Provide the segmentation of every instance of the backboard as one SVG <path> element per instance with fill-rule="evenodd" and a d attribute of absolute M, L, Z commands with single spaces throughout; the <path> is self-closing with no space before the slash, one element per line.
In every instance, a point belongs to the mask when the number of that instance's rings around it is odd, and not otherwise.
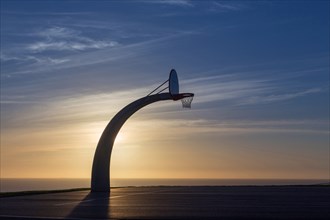
<path fill-rule="evenodd" d="M 173 69 L 172 69 L 169 76 L 169 91 L 171 95 L 175 95 L 179 94 L 179 83 L 177 74 L 175 70 Z"/>

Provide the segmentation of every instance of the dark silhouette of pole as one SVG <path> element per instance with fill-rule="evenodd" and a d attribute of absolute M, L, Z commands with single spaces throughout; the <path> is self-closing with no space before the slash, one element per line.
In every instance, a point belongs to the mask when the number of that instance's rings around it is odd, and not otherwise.
<path fill-rule="evenodd" d="M 137 100 L 129 104 L 116 114 L 108 124 L 102 134 L 97 146 L 94 157 L 92 170 L 91 187 L 91 192 L 110 192 L 110 160 L 114 142 L 117 135 L 119 131 L 128 118 L 132 115 L 137 111 L 145 106 L 158 101 L 169 100 L 173 100 L 173 96 L 169 93 L 161 93 L 158 94 L 147 96 Z"/>

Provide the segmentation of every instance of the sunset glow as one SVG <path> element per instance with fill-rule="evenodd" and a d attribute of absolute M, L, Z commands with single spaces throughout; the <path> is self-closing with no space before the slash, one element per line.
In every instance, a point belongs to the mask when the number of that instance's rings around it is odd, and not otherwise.
<path fill-rule="evenodd" d="M 215 178 L 326 179 L 329 175 L 329 1 L 310 2 L 194 1 L 182 1 L 1 1 L 1 178 L 90 178 L 93 158 L 96 146 L 104 128 L 115 114 L 132 101 L 145 96 L 167 78 L 171 68 L 175 68 L 179 76 L 181 91 L 196 93 L 191 110 L 183 110 L 180 102 L 166 101 L 153 104 L 135 113 L 124 125 L 117 136 L 111 160 L 111 178 Z"/>

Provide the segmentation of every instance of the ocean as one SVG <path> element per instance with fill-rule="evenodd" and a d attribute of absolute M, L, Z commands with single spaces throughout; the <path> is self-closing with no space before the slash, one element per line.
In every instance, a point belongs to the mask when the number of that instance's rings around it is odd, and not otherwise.
<path fill-rule="evenodd" d="M 325 179 L 111 179 L 111 187 L 134 186 L 159 186 L 163 185 L 170 186 L 224 186 L 247 185 L 298 185 L 319 184 L 323 184 L 329 181 Z M 21 191 L 44 190 L 57 190 L 61 189 L 84 188 L 90 188 L 90 179 L 24 179 L 2 178 L 0 181 L 0 192 L 16 192 Z"/>

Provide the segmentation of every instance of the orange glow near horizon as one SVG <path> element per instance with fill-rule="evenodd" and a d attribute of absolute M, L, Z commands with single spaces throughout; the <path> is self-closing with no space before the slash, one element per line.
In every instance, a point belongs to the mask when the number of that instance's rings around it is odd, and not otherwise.
<path fill-rule="evenodd" d="M 266 141 L 260 141 L 259 145 L 269 144 L 264 148 L 271 148 L 276 150 L 266 151 L 261 147 L 249 142 L 256 134 L 250 131 L 245 135 L 243 130 L 219 129 L 202 126 L 200 121 L 195 122 L 172 119 L 153 119 L 149 120 L 142 114 L 137 114 L 124 125 L 117 137 L 111 159 L 111 178 L 168 178 L 247 179 L 277 179 L 304 179 L 309 178 L 321 179 L 326 177 L 327 170 L 318 169 L 313 162 L 318 157 L 325 157 L 319 153 L 301 152 L 295 155 L 286 149 L 276 148 L 278 141 L 271 145 Z M 103 120 L 96 123 L 89 123 L 74 125 L 60 125 L 52 128 L 12 130 L 7 130 L 2 133 L 2 164 L 1 168 L 2 178 L 90 178 L 93 156 L 99 138 L 108 121 Z M 304 163 L 304 170 L 300 169 L 302 159 Z M 246 140 L 237 139 L 238 136 Z M 273 134 L 267 134 L 270 138 Z"/>

